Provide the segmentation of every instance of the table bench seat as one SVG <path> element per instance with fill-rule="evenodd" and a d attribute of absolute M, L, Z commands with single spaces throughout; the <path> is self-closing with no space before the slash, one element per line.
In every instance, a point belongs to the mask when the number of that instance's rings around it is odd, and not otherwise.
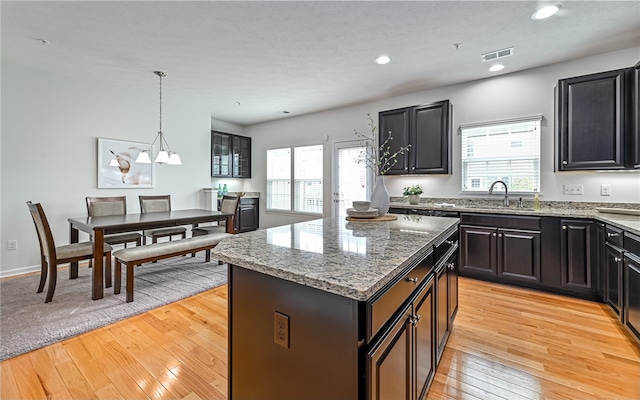
<path fill-rule="evenodd" d="M 121 265 L 126 264 L 126 280 L 127 302 L 133 302 L 133 288 L 134 266 L 144 263 L 188 254 L 213 248 L 222 240 L 233 235 L 227 233 L 218 233 L 167 242 L 157 243 L 118 250 L 113 253 L 115 260 L 115 270 L 114 293 L 119 294 L 121 290 Z"/>

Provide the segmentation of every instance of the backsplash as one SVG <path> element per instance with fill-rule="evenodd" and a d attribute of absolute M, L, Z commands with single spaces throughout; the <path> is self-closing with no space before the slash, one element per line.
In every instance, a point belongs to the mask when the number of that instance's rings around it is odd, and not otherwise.
<path fill-rule="evenodd" d="M 457 198 L 425 198 L 420 199 L 420 205 L 425 206 L 434 206 L 442 203 L 453 204 L 457 207 L 486 208 L 507 208 L 518 209 L 518 199 L 510 198 L 510 206 L 504 207 L 502 198 L 494 200 L 493 199 Z M 601 202 L 582 202 L 560 201 L 546 201 L 540 200 L 541 209 L 587 210 L 591 210 L 602 207 L 609 208 L 640 209 L 640 203 L 623 203 Z M 391 203 L 402 203 L 409 204 L 407 198 L 403 197 L 395 197 L 391 196 Z M 523 200 L 522 203 L 523 208 L 533 208 L 533 200 Z"/>

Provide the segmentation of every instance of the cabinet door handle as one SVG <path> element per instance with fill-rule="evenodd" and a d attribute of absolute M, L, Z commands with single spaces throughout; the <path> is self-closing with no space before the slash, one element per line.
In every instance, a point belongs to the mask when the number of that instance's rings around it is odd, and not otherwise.
<path fill-rule="evenodd" d="M 409 282 L 417 283 L 419 279 L 418 278 L 414 278 L 408 277 L 407 280 Z"/>
<path fill-rule="evenodd" d="M 450 270 L 454 270 L 455 266 L 455 264 L 453 263 L 448 263 L 447 265 Z"/>
<path fill-rule="evenodd" d="M 567 165 L 568 163 L 565 159 L 562 163 L 563 165 Z"/>
<path fill-rule="evenodd" d="M 449 245 L 453 245 L 455 242 L 451 240 L 445 240 L 445 243 Z"/>
<path fill-rule="evenodd" d="M 622 259 L 618 257 L 614 257 L 614 260 L 616 263 L 620 263 L 618 262 L 622 261 Z"/>
<path fill-rule="evenodd" d="M 563 231 L 564 230 L 567 230 L 567 226 L 562 226 Z"/>
<path fill-rule="evenodd" d="M 495 233 L 493 233 L 494 238 L 496 236 L 498 235 Z"/>
<path fill-rule="evenodd" d="M 498 234 L 498 237 L 502 237 L 504 235 L 502 234 Z"/>
<path fill-rule="evenodd" d="M 615 237 L 619 236 L 619 233 L 611 233 L 607 232 L 607 237 Z"/>
<path fill-rule="evenodd" d="M 413 165 L 412 170 L 415 170 L 415 166 L 414 167 Z"/>

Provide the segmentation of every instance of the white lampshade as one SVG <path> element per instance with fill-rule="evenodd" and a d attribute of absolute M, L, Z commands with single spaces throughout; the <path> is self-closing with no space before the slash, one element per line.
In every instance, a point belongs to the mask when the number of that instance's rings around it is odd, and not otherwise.
<path fill-rule="evenodd" d="M 119 164 L 117 160 L 115 159 L 111 159 L 109 165 L 109 166 L 114 167 L 119 167 Z"/>
<path fill-rule="evenodd" d="M 151 159 L 148 152 L 146 151 L 141 151 L 135 161 L 137 163 L 142 163 L 149 164 L 151 163 Z"/>
<path fill-rule="evenodd" d="M 174 152 L 171 152 L 169 157 L 168 164 L 171 165 L 182 165 L 182 163 L 180 158 L 178 154 Z"/>
<path fill-rule="evenodd" d="M 169 159 L 169 155 L 167 151 L 163 150 L 159 151 L 157 156 L 155 160 L 158 163 L 168 163 Z"/>

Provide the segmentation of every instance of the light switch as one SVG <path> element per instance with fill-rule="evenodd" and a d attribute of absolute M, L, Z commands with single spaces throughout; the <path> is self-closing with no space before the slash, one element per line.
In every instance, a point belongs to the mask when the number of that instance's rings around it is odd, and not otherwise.
<path fill-rule="evenodd" d="M 610 196 L 611 194 L 611 186 L 608 184 L 603 184 L 602 183 L 600 192 L 601 196 Z"/>

